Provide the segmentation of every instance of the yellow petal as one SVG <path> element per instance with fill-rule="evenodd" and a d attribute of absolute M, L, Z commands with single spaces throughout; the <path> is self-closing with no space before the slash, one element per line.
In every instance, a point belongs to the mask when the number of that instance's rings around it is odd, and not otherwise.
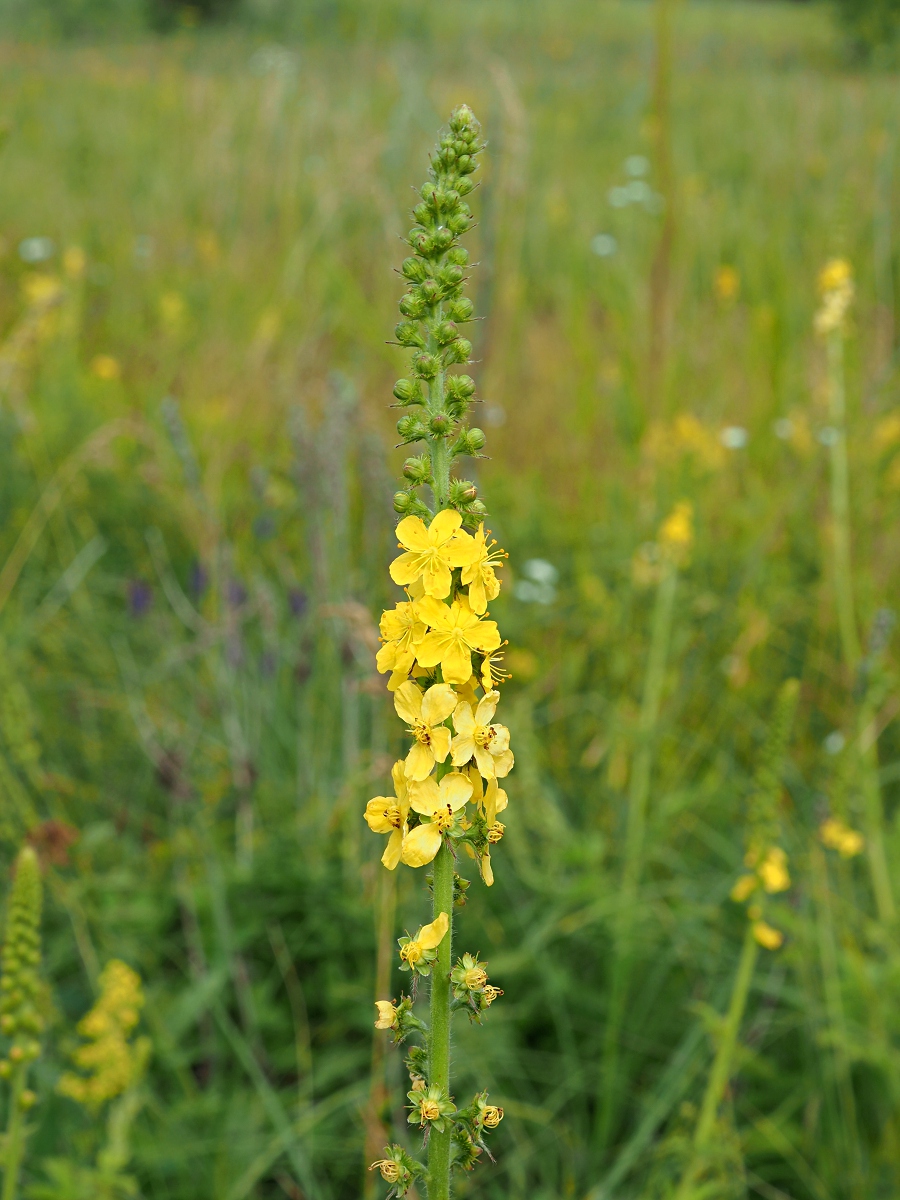
<path fill-rule="evenodd" d="M 735 903 L 742 903 L 747 900 L 758 885 L 758 880 L 756 876 L 751 874 L 746 874 L 738 879 L 731 890 L 730 897 Z"/>
<path fill-rule="evenodd" d="M 473 715 L 471 705 L 464 701 L 458 704 L 453 714 L 453 724 L 458 734 L 471 737 L 475 729 L 476 721 Z"/>
<path fill-rule="evenodd" d="M 397 539 L 407 550 L 421 552 L 429 549 L 431 542 L 428 530 L 421 518 L 416 516 L 408 516 L 399 522 L 396 528 Z"/>
<path fill-rule="evenodd" d="M 436 825 L 428 823 L 418 826 L 409 832 L 403 840 L 401 856 L 401 861 L 412 867 L 420 867 L 432 861 L 440 848 L 441 842 L 441 834 Z"/>
<path fill-rule="evenodd" d="M 402 720 L 411 725 L 421 719 L 422 713 L 422 693 L 418 686 L 411 681 L 407 681 L 394 693 L 394 703 L 396 711 Z"/>
<path fill-rule="evenodd" d="M 420 781 L 414 781 L 409 784 L 409 804 L 413 810 L 423 815 L 432 816 L 442 802 L 440 790 L 433 776 Z"/>
<path fill-rule="evenodd" d="M 484 803 L 485 817 L 489 826 L 495 822 L 498 814 L 508 806 L 508 797 L 506 792 L 498 786 L 496 779 L 492 779 L 488 783 L 484 796 Z"/>
<path fill-rule="evenodd" d="M 491 865 L 490 852 L 486 850 L 479 863 L 480 870 L 484 883 L 489 887 L 493 885 L 494 877 Z"/>
<path fill-rule="evenodd" d="M 460 766 L 469 762 L 473 755 L 475 750 L 475 746 L 474 739 L 470 736 L 459 735 L 451 742 L 452 754 L 452 762 L 454 766 Z"/>
<path fill-rule="evenodd" d="M 376 655 L 376 669 L 379 673 L 383 673 L 393 671 L 397 652 L 397 647 L 395 642 L 390 642 L 380 648 Z"/>
<path fill-rule="evenodd" d="M 420 555 L 407 552 L 399 556 L 391 562 L 389 569 L 392 580 L 400 586 L 409 585 L 419 578 L 422 572 L 420 562 Z"/>
<path fill-rule="evenodd" d="M 394 763 L 391 772 L 392 780 L 394 785 L 396 797 L 402 802 L 406 799 L 407 792 L 406 785 L 405 764 L 403 760 L 399 760 Z"/>
<path fill-rule="evenodd" d="M 487 781 L 495 778 L 495 761 L 492 755 L 482 747 L 476 745 L 474 749 L 474 755 L 476 763 L 481 774 Z"/>
<path fill-rule="evenodd" d="M 367 803 L 364 818 L 372 831 L 378 833 L 385 834 L 393 831 L 394 827 L 385 817 L 385 812 L 388 806 L 394 803 L 393 798 L 375 797 Z"/>
<path fill-rule="evenodd" d="M 417 648 L 416 658 L 422 667 L 433 667 L 442 661 L 447 648 L 451 640 L 445 632 L 432 632 L 427 634 Z"/>
<path fill-rule="evenodd" d="M 431 544 L 440 546 L 451 539 L 461 527 L 462 519 L 458 512 L 451 509 L 445 509 L 435 515 L 428 529 Z M 405 521 L 397 526 L 398 534 Z"/>
<path fill-rule="evenodd" d="M 431 730 L 431 750 L 435 761 L 441 763 L 445 760 L 450 750 L 451 738 L 451 734 L 449 729 L 443 726 L 439 726 Z"/>
<path fill-rule="evenodd" d="M 473 789 L 471 781 L 464 774 L 453 772 L 445 776 L 439 784 L 441 805 L 448 805 L 453 812 L 457 811 L 465 805 L 471 797 Z"/>
<path fill-rule="evenodd" d="M 767 949 L 772 950 L 778 949 L 782 944 L 784 939 L 782 933 L 761 920 L 759 920 L 753 923 L 752 929 L 753 935 L 758 944 Z"/>
<path fill-rule="evenodd" d="M 451 627 L 451 608 L 434 597 L 424 596 L 417 604 L 417 609 L 421 619 L 433 628 L 447 629 Z"/>
<path fill-rule="evenodd" d="M 465 636 L 467 642 L 472 648 L 485 652 L 496 650 L 500 646 L 501 640 L 497 624 L 493 621 L 478 620 L 472 628 L 467 628 Z"/>
<path fill-rule="evenodd" d="M 476 710 L 474 719 L 476 724 L 488 726 L 492 720 L 496 710 L 499 699 L 499 691 L 492 691 L 485 695 L 480 701 Z"/>
<path fill-rule="evenodd" d="M 434 921 L 427 925 L 422 927 L 415 940 L 425 949 L 435 949 L 443 939 L 449 928 L 449 915 L 442 911 Z"/>
<path fill-rule="evenodd" d="M 505 778 L 513 768 L 515 759 L 512 751 L 506 750 L 502 754 L 498 755 L 493 758 L 494 772 L 497 778 Z"/>
<path fill-rule="evenodd" d="M 422 575 L 423 586 L 426 596 L 439 599 L 443 599 L 448 596 L 451 588 L 452 578 L 449 566 L 442 559 L 436 559 L 431 561 Z"/>
<path fill-rule="evenodd" d="M 394 829 L 389 839 L 386 847 L 381 859 L 383 865 L 390 870 L 394 870 L 400 861 L 403 842 L 403 833 L 398 829 Z"/>
<path fill-rule="evenodd" d="M 441 658 L 441 666 L 445 681 L 452 683 L 464 684 L 472 674 L 471 656 L 466 646 L 454 640 L 447 645 Z M 422 662 L 421 655 L 418 660 Z"/>
<path fill-rule="evenodd" d="M 477 544 L 471 536 L 464 532 L 460 532 L 444 549 L 448 561 L 454 567 L 465 567 L 476 562 L 481 555 Z"/>
<path fill-rule="evenodd" d="M 418 781 L 426 779 L 430 774 L 434 766 L 435 758 L 431 749 L 422 743 L 416 742 L 409 751 L 406 760 L 406 775 L 408 780 Z"/>
<path fill-rule="evenodd" d="M 421 709 L 422 719 L 430 726 L 440 725 L 452 713 L 457 705 L 458 697 L 452 688 L 447 683 L 433 685 L 427 690 L 422 699 Z"/>

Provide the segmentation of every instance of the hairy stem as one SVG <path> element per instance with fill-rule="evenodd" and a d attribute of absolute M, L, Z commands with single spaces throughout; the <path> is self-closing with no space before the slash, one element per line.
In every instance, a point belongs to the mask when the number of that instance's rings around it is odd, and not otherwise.
<path fill-rule="evenodd" d="M 431 973 L 429 1068 L 429 1084 L 440 1088 L 449 1095 L 450 1087 L 450 1009 L 451 991 L 450 984 L 454 866 L 451 852 L 445 842 L 441 847 L 434 861 L 433 886 L 433 920 L 445 912 L 450 920 L 450 927 L 437 949 L 437 957 Z M 443 1133 L 432 1128 L 429 1136 L 428 1157 L 428 1200 L 450 1200 L 450 1167 L 451 1131 L 448 1127 Z"/>

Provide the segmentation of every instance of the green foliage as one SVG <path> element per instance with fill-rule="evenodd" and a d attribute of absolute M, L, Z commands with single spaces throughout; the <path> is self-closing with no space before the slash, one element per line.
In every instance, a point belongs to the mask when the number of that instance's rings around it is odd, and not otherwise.
<path fill-rule="evenodd" d="M 839 18 L 848 36 L 852 48 L 858 56 L 869 58 L 883 57 L 893 52 L 900 27 L 900 3 L 896 0 L 836 0 Z"/>
<path fill-rule="evenodd" d="M 466 97 L 491 131 L 473 245 L 474 351 L 491 460 L 475 464 L 491 500 L 493 530 L 516 566 L 494 612 L 510 641 L 503 697 L 516 738 L 516 780 L 496 886 L 465 892 L 459 934 L 505 993 L 483 1029 L 458 1020 L 453 1103 L 461 1110 L 483 1086 L 506 1114 L 463 1197 L 665 1196 L 682 1176 L 741 950 L 747 917 L 727 896 L 741 871 L 750 798 L 783 679 L 802 685 L 782 791 L 766 790 L 789 857 L 792 887 L 769 901 L 785 947 L 759 953 L 706 1183 L 805 1200 L 892 1200 L 900 1191 L 896 1151 L 897 929 L 875 916 L 867 859 L 822 846 L 817 831 L 831 813 L 860 831 L 868 802 L 858 758 L 859 729 L 875 746 L 888 861 L 896 881 L 899 761 L 896 642 L 882 613 L 900 585 L 900 422 L 897 417 L 894 82 L 834 68 L 828 11 L 770 4 L 676 6 L 674 326 L 662 406 L 645 400 L 647 286 L 661 226 L 647 100 L 648 7 L 567 1 L 558 5 L 471 5 L 465 34 L 435 40 L 423 20 L 376 44 L 333 25 L 295 49 L 224 35 L 101 48 L 5 45 L 0 112 L 9 129 L 0 160 L 0 850 L 7 869 L 27 833 L 45 865 L 43 1040 L 22 1190 L 57 1198 L 94 1189 L 110 1126 L 56 1091 L 105 962 L 119 957 L 140 972 L 147 998 L 141 1032 L 154 1042 L 117 1187 L 171 1200 L 268 1200 L 282 1194 L 354 1200 L 364 1191 L 366 1132 L 418 1158 L 418 1133 L 383 1095 L 402 1095 L 400 1051 L 389 1049 L 371 1090 L 373 999 L 401 995 L 400 973 L 375 994 L 378 947 L 421 923 L 425 883 L 401 875 L 393 915 L 360 810 L 386 787 L 401 736 L 373 658 L 390 557 L 392 483 L 409 452 L 391 450 L 396 351 L 384 347 L 385 320 L 405 288 L 392 269 L 409 222 L 396 219 L 446 109 Z M 659 523 L 686 497 L 697 533 L 674 594 L 634 912 L 616 1104 L 602 1152 L 595 1136 L 633 761 L 645 742 L 640 715 L 659 566 Z M 836 252 L 855 264 L 857 291 L 847 355 L 854 593 L 863 628 L 878 631 L 858 679 L 843 670 L 830 569 L 823 349 L 812 334 L 818 268 Z"/>

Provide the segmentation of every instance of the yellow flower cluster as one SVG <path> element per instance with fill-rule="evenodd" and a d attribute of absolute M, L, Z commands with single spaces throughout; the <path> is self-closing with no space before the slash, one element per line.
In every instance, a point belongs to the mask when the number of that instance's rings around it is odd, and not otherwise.
<path fill-rule="evenodd" d="M 123 1093 L 140 1079 L 149 1050 L 149 1039 L 142 1038 L 132 1043 L 127 1040 L 139 1020 L 144 1000 L 140 978 L 130 967 L 118 960 L 110 960 L 100 976 L 101 994 L 94 1006 L 78 1025 L 78 1032 L 86 1041 L 73 1053 L 73 1062 L 84 1074 L 64 1073 L 58 1085 L 59 1092 L 92 1109 Z"/>
<path fill-rule="evenodd" d="M 820 273 L 818 282 L 821 299 L 821 306 L 815 316 L 815 331 L 823 336 L 843 329 L 848 311 L 854 296 L 854 286 L 851 266 L 845 259 L 835 259 L 827 263 Z"/>
<path fill-rule="evenodd" d="M 754 871 L 739 877 L 730 894 L 732 900 L 739 903 L 745 902 L 759 889 L 768 894 L 775 894 L 788 890 L 791 885 L 787 856 L 780 846 L 771 846 L 764 851 L 751 850 L 745 857 L 745 864 Z M 782 933 L 762 920 L 762 911 L 759 905 L 753 904 L 748 909 L 748 915 L 753 923 L 752 930 L 756 941 L 766 949 L 778 949 L 783 941 Z"/>
<path fill-rule="evenodd" d="M 826 847 L 836 850 L 844 858 L 853 858 L 863 851 L 865 844 L 863 836 L 857 831 L 851 828 L 838 818 L 830 817 L 823 822 L 819 830 L 820 839 Z"/>
<path fill-rule="evenodd" d="M 474 535 L 464 532 L 459 512 L 451 509 L 440 511 L 428 525 L 418 516 L 405 517 L 396 527 L 401 553 L 390 565 L 391 578 L 406 590 L 408 599 L 383 614 L 380 624 L 382 646 L 376 660 L 379 672 L 390 672 L 388 687 L 394 694 L 395 710 L 407 726 L 413 742 L 405 759 L 393 765 L 394 796 L 375 796 L 366 806 L 365 819 L 374 832 L 389 835 L 382 862 L 391 870 L 401 861 L 416 868 L 433 861 L 446 835 L 461 837 L 477 823 L 466 817 L 466 805 L 474 804 L 482 837 L 466 843 L 466 849 L 477 857 L 485 883 L 493 883 L 488 846 L 497 842 L 504 831 L 496 817 L 507 806 L 507 797 L 497 781 L 505 778 L 515 763 L 506 726 L 492 722 L 500 696 L 495 687 L 505 676 L 497 664 L 501 640 L 496 623 L 487 618 L 487 605 L 499 595 L 501 585 L 494 570 L 504 557 L 481 525 Z"/>

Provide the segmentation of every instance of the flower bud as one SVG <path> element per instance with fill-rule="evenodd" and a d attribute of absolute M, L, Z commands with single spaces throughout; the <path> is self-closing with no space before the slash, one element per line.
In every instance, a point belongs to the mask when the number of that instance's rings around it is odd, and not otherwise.
<path fill-rule="evenodd" d="M 427 268 L 420 258 L 413 257 L 408 257 L 403 262 L 401 266 L 401 272 L 405 278 L 413 282 L 423 282 L 427 277 Z"/>
<path fill-rule="evenodd" d="M 34 1107 L 37 1102 L 37 1096 L 31 1089 L 24 1089 L 20 1095 L 19 1101 L 22 1108 L 27 1111 Z"/>
<path fill-rule="evenodd" d="M 452 426 L 451 418 L 445 413 L 437 413 L 429 421 L 428 428 L 432 435 L 437 436 L 445 436 L 450 430 Z"/>
<path fill-rule="evenodd" d="M 429 220 L 431 215 L 429 205 L 425 203 L 418 203 L 413 210 L 413 215 L 416 221 L 420 224 L 424 224 Z"/>
<path fill-rule="evenodd" d="M 464 363 L 468 361 L 472 351 L 472 347 L 471 342 L 464 338 L 457 338 L 456 340 L 445 347 L 443 353 L 445 364 L 460 363 Z"/>
<path fill-rule="evenodd" d="M 458 336 L 458 329 L 454 322 L 449 320 L 444 320 L 434 329 L 434 335 L 439 344 L 443 346 L 455 340 Z"/>
<path fill-rule="evenodd" d="M 413 414 L 407 414 L 399 419 L 397 423 L 397 431 L 404 443 L 420 440 L 426 436 L 427 431 L 425 426 L 419 417 Z"/>
<path fill-rule="evenodd" d="M 431 181 L 426 181 L 420 189 L 420 195 L 425 200 L 429 200 L 434 196 L 437 191 L 436 185 Z"/>
<path fill-rule="evenodd" d="M 474 188 L 474 183 L 469 176 L 464 176 L 457 180 L 455 185 L 456 190 L 460 196 L 464 196 L 470 193 Z"/>
<path fill-rule="evenodd" d="M 449 497 L 452 505 L 459 508 L 468 507 L 476 500 L 478 494 L 476 485 L 470 481 L 466 480 L 455 479 L 451 480 Z"/>
<path fill-rule="evenodd" d="M 448 315 L 455 321 L 462 322 L 470 320 L 474 312 L 474 306 L 471 300 L 467 297 L 461 297 L 452 301 L 448 308 Z"/>
<path fill-rule="evenodd" d="M 476 385 L 473 379 L 469 376 L 465 374 L 451 376 L 447 381 L 446 388 L 447 394 L 455 399 L 468 399 L 474 394 Z"/>
<path fill-rule="evenodd" d="M 418 324 L 411 321 L 399 322 L 395 328 L 395 335 L 399 343 L 404 346 L 411 347 L 415 346 L 424 349 L 424 338 Z"/>
<path fill-rule="evenodd" d="M 441 287 L 437 281 L 429 278 L 422 283 L 420 290 L 423 299 L 427 305 L 433 305 L 441 298 Z"/>
<path fill-rule="evenodd" d="M 420 290 L 407 292 L 401 299 L 398 306 L 402 315 L 413 318 L 418 318 L 422 316 L 426 306 L 424 298 Z"/>
<path fill-rule="evenodd" d="M 447 227 L 454 235 L 459 236 L 465 233 L 469 228 L 471 221 L 471 217 L 463 213 L 455 213 L 447 218 Z"/>
<path fill-rule="evenodd" d="M 403 465 L 402 472 L 405 478 L 417 486 L 429 483 L 431 479 L 431 468 L 428 456 L 421 455 L 408 458 Z"/>
<path fill-rule="evenodd" d="M 455 246 L 450 249 L 447 255 L 447 263 L 459 266 L 465 266 L 469 260 L 469 255 L 467 249 L 461 246 Z M 458 186 L 460 186 L 464 183 L 469 183 L 472 181 L 460 180 Z"/>
<path fill-rule="evenodd" d="M 450 263 L 442 268 L 437 277 L 440 284 L 447 288 L 454 287 L 463 281 L 464 276 L 464 272 L 461 266 L 453 263 Z"/>
<path fill-rule="evenodd" d="M 453 233 L 447 228 L 442 228 L 435 231 L 430 240 L 434 249 L 439 252 L 449 249 L 452 244 L 454 237 Z"/>
<path fill-rule="evenodd" d="M 418 380 L 401 379 L 396 382 L 393 389 L 393 395 L 402 405 L 420 405 L 424 403 L 421 384 Z"/>
<path fill-rule="evenodd" d="M 407 242 L 415 253 L 427 257 L 433 252 L 434 246 L 432 239 L 426 231 L 420 228 L 415 228 L 410 230 L 407 236 Z"/>
<path fill-rule="evenodd" d="M 478 428 L 462 431 L 453 448 L 454 454 L 477 457 L 487 441 L 483 431 Z"/>
<path fill-rule="evenodd" d="M 437 374 L 440 368 L 440 363 L 436 356 L 422 352 L 414 355 L 412 361 L 412 365 L 415 372 L 418 376 L 427 380 L 433 379 Z"/>
<path fill-rule="evenodd" d="M 408 514 L 413 506 L 414 498 L 409 491 L 397 491 L 393 497 L 393 505 L 394 511 L 402 515 Z"/>
<path fill-rule="evenodd" d="M 480 517 L 488 516 L 488 511 L 485 505 L 480 499 L 477 499 L 468 506 L 468 511 L 471 516 Z"/>

